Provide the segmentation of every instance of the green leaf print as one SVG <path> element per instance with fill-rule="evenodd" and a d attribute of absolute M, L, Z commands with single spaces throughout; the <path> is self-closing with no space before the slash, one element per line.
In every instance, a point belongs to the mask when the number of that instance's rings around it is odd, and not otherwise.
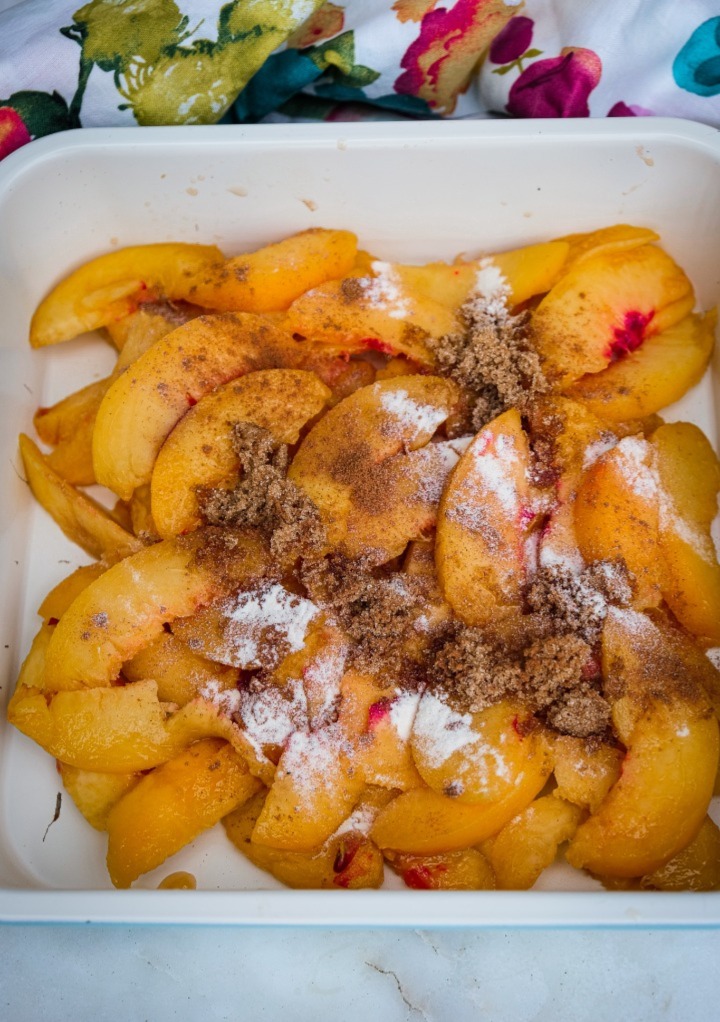
<path fill-rule="evenodd" d="M 307 56 L 323 71 L 329 71 L 335 80 L 349 87 L 361 88 L 370 84 L 380 77 L 380 73 L 368 67 L 354 63 L 355 57 L 354 32 L 350 30 L 333 38 L 318 46 L 301 51 Z"/>
<path fill-rule="evenodd" d="M 183 15 L 173 0 L 92 0 L 73 15 L 74 24 L 78 29 L 84 57 L 105 71 L 123 72 L 133 61 L 141 61 L 149 65 L 154 64 L 169 47 L 180 44 L 187 36 L 188 18 Z"/>
<path fill-rule="evenodd" d="M 92 0 L 75 14 L 73 26 L 63 33 L 77 39 L 82 47 L 82 61 L 95 63 L 105 71 L 113 70 L 119 93 L 140 124 L 214 123 L 221 118 L 247 82 L 275 49 L 322 4 L 324 0 L 235 0 L 224 5 L 219 12 L 216 39 L 196 39 L 184 46 L 195 29 L 187 31 L 188 19 L 173 0 Z"/>

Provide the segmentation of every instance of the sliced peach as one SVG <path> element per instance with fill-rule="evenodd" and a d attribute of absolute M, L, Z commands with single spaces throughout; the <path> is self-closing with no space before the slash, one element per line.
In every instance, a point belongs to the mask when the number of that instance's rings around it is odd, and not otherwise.
<path fill-rule="evenodd" d="M 157 638 L 142 649 L 130 660 L 123 664 L 122 671 L 124 677 L 131 682 L 147 679 L 154 679 L 158 688 L 158 697 L 161 701 L 183 706 L 202 693 L 202 689 L 209 688 L 215 693 L 235 689 L 239 675 L 238 670 L 208 660 L 192 652 L 185 644 L 168 632 L 162 632 Z"/>
<path fill-rule="evenodd" d="M 626 250 L 659 241 L 659 236 L 653 229 L 624 224 L 620 224 L 601 228 L 590 232 L 567 235 L 557 240 L 566 242 L 569 247 L 566 270 L 585 259 L 598 255 L 602 252 Z"/>
<path fill-rule="evenodd" d="M 493 871 L 486 857 L 478 849 L 468 848 L 432 856 L 422 856 L 395 852 L 389 849 L 385 853 L 386 859 L 408 887 L 423 890 L 493 890 L 496 885 Z"/>
<path fill-rule="evenodd" d="M 635 577 L 634 600 L 638 607 L 657 605 L 659 601 L 664 576 L 658 536 L 659 520 L 658 480 L 653 447 L 641 437 L 625 437 L 591 466 L 578 492 L 574 507 L 574 523 L 579 549 L 587 562 L 623 560 Z"/>
<path fill-rule="evenodd" d="M 200 605 L 220 595 L 231 583 L 226 575 L 220 573 L 212 557 L 197 558 L 202 536 L 194 533 L 195 543 L 184 540 L 167 540 L 142 550 L 115 565 L 80 593 L 58 624 L 47 652 L 46 672 L 47 686 L 52 691 L 107 685 L 118 676 L 121 665 L 161 633 L 165 622 L 190 614 Z M 250 580 L 264 571 L 265 549 L 257 539 L 249 535 L 240 537 L 232 553 L 233 568 Z"/>
<path fill-rule="evenodd" d="M 99 563 L 92 563 L 78 568 L 56 585 L 46 596 L 38 609 L 38 614 L 45 619 L 59 619 L 78 595 L 107 570 L 107 565 Z"/>
<path fill-rule="evenodd" d="M 507 797 L 526 771 L 533 772 L 535 761 L 545 762 L 548 758 L 547 742 L 539 730 L 526 732 L 525 724 L 532 720 L 529 711 L 517 702 L 503 701 L 476 713 L 460 714 L 429 690 L 422 696 L 412 728 L 411 741 L 412 755 L 421 778 L 438 794 L 448 795 L 461 804 L 488 804 L 497 803 Z"/>
<path fill-rule="evenodd" d="M 682 643 L 669 641 L 670 631 L 637 612 L 609 610 L 603 633 L 603 673 L 611 691 L 620 694 L 613 704 L 613 721 L 617 734 L 627 749 L 620 777 L 594 815 L 580 826 L 566 854 L 570 864 L 609 877 L 639 877 L 653 872 L 684 848 L 698 833 L 707 812 L 718 764 L 718 725 L 708 701 L 693 656 L 685 656 Z"/>
<path fill-rule="evenodd" d="M 101 505 L 75 488 L 50 467 L 49 461 L 29 437 L 21 434 L 19 440 L 20 450 L 28 482 L 36 499 L 54 519 L 65 535 L 80 546 L 92 556 L 111 563 L 137 552 L 142 546 L 142 542 L 122 528 Z"/>
<path fill-rule="evenodd" d="M 720 889 L 720 829 L 710 817 L 706 817 L 696 837 L 680 852 L 658 869 L 642 878 L 641 885 L 644 888 L 669 891 L 711 891 Z"/>
<path fill-rule="evenodd" d="M 718 493 L 720 489 L 720 463 L 709 442 L 700 429 L 689 423 L 674 423 L 662 426 L 653 433 L 650 441 L 656 453 L 658 471 L 662 487 L 660 509 L 659 544 L 666 563 L 667 581 L 662 595 L 679 621 L 706 646 L 720 645 L 720 567 L 710 528 L 718 513 Z"/>
<path fill-rule="evenodd" d="M 50 465 L 58 474 L 74 485 L 91 485 L 95 480 L 92 459 L 92 429 L 98 409 L 111 381 L 107 378 L 94 382 L 71 394 L 51 407 L 37 409 L 33 422 L 42 441 L 56 448 L 47 457 Z"/>
<path fill-rule="evenodd" d="M 197 486 L 219 486 L 231 488 L 238 475 L 238 460 L 232 446 L 232 423 L 250 422 L 269 430 L 278 443 L 293 444 L 297 442 L 301 428 L 322 410 L 330 398 L 330 390 L 312 373 L 300 370 L 271 369 L 250 373 L 239 380 L 228 383 L 202 398 L 180 421 L 162 445 L 153 469 L 151 487 L 152 517 L 162 538 L 189 532 L 201 524 L 196 491 Z"/>
<path fill-rule="evenodd" d="M 12 721 L 12 715 L 15 711 L 17 705 L 29 695 L 44 691 L 44 682 L 45 662 L 47 649 L 54 632 L 56 622 L 45 621 L 34 637 L 29 650 L 21 666 L 15 689 L 10 699 L 8 707 L 8 719 Z"/>
<path fill-rule="evenodd" d="M 361 797 L 356 809 L 318 851 L 304 852 L 278 849 L 256 843 L 251 837 L 267 796 L 263 791 L 223 819 L 223 825 L 232 843 L 257 866 L 266 870 L 287 886 L 300 889 L 367 888 L 379 887 L 383 879 L 383 858 L 377 847 L 364 836 L 368 822 L 392 796 L 381 789 L 367 789 Z"/>
<path fill-rule="evenodd" d="M 417 788 L 401 794 L 380 812 L 369 836 L 382 848 L 421 855 L 442 853 L 466 848 L 475 845 L 496 833 L 519 812 L 528 805 L 543 787 L 552 768 L 551 758 L 538 757 L 530 762 L 529 768 L 518 777 L 517 783 L 504 798 L 496 802 L 473 804 L 462 803 L 451 797 L 440 795 L 428 788 Z"/>
<path fill-rule="evenodd" d="M 406 574 L 423 576 L 434 578 L 436 574 L 434 541 L 427 539 L 413 541 L 409 544 L 403 561 L 402 569 Z"/>
<path fill-rule="evenodd" d="M 419 537 L 428 520 L 428 505 L 436 503 L 440 493 L 430 493 L 430 500 L 424 499 L 420 484 L 427 473 L 429 454 L 412 459 L 412 453 L 423 447 L 450 413 L 456 401 L 457 391 L 452 382 L 434 376 L 413 376 L 387 380 L 359 390 L 328 412 L 305 437 L 292 463 L 288 476 L 315 502 L 327 531 L 328 548 L 350 555 L 369 552 L 378 564 L 400 554 L 409 540 Z M 387 518 L 387 538 L 383 534 L 383 521 Z M 442 468 L 443 459 L 440 455 L 436 468 Z"/>
<path fill-rule="evenodd" d="M 158 340 L 182 324 L 202 313 L 202 309 L 184 303 L 180 305 L 174 304 L 161 307 L 151 304 L 142 305 L 128 315 L 105 325 L 106 332 L 122 357 L 119 361 L 119 369 L 126 368 L 128 363 L 128 355 L 132 354 L 132 360 Z"/>
<path fill-rule="evenodd" d="M 488 287 L 504 298 L 508 307 L 519 305 L 535 295 L 547 292 L 556 282 L 567 261 L 568 245 L 563 239 L 487 255 L 472 261 L 458 261 L 452 264 L 432 263 L 422 266 L 394 266 L 395 270 L 404 285 L 456 311 L 475 292 L 487 296 Z"/>
<path fill-rule="evenodd" d="M 102 831 L 106 830 L 109 813 L 117 803 L 140 779 L 140 773 L 112 774 L 83 770 L 58 762 L 58 769 L 66 790 L 82 815 L 96 829 Z"/>
<path fill-rule="evenodd" d="M 225 741 L 210 738 L 196 744 L 144 777 L 111 811 L 107 820 L 108 840 L 107 867 L 115 887 L 128 887 L 138 876 L 155 868 L 254 794 L 261 784 L 249 774 L 246 764 Z"/>
<path fill-rule="evenodd" d="M 81 769 L 100 772 L 125 773 L 147 769 L 167 760 L 187 743 L 176 740 L 166 727 L 166 711 L 157 698 L 157 687 L 153 681 L 145 681 L 133 685 L 78 691 L 63 691 L 53 695 L 19 685 L 8 711 L 8 720 L 56 759 Z"/>
<path fill-rule="evenodd" d="M 369 551 L 377 564 L 400 555 L 409 542 L 430 533 L 436 524 L 439 503 L 445 484 L 463 449 L 462 444 L 454 440 L 428 444 L 418 450 L 400 454 L 381 462 L 371 474 L 364 477 L 360 470 L 352 494 L 352 501 L 346 521 L 342 550 L 348 557 L 361 556 Z"/>
<path fill-rule="evenodd" d="M 186 293 L 189 300 L 206 308 L 222 311 L 269 312 L 286 309 L 299 295 L 326 282 L 345 276 L 353 267 L 357 254 L 357 239 L 351 232 L 316 228 L 304 231 L 250 253 L 233 257 L 197 273 Z"/>
<path fill-rule="evenodd" d="M 534 341 L 544 361 L 546 373 L 561 385 L 568 385 L 586 373 L 595 373 L 640 347 L 646 339 L 674 325 L 692 310 L 694 297 L 691 284 L 685 274 L 662 249 L 652 245 L 641 246 L 618 251 L 607 249 L 577 263 L 560 280 L 543 299 L 533 315 L 532 326 Z"/>
<path fill-rule="evenodd" d="M 294 652 L 300 652 L 310 632 L 315 628 L 323 628 L 324 618 L 316 604 L 275 582 L 247 576 L 238 591 L 199 610 L 193 616 L 174 622 L 173 633 L 196 652 L 217 662 L 248 670 L 277 667 L 283 658 Z"/>
<path fill-rule="evenodd" d="M 667 329 L 650 337 L 638 348 L 600 372 L 582 376 L 568 389 L 568 395 L 583 403 L 598 416 L 613 423 L 641 417 L 654 413 L 679 399 L 702 378 L 712 353 L 717 316 L 714 310 L 703 315 L 689 315 Z"/>
<path fill-rule="evenodd" d="M 526 890 L 532 887 L 545 869 L 554 862 L 559 846 L 573 837 L 583 816 L 582 810 L 577 806 L 553 796 L 545 796 L 535 800 L 515 817 L 495 836 L 483 844 L 483 850 L 487 856 L 496 878 L 498 888 L 506 890 Z"/>
<path fill-rule="evenodd" d="M 409 742 L 412 724 L 420 697 L 418 693 L 401 691 L 394 687 L 383 687 L 379 680 L 350 670 L 342 680 L 339 724 L 354 747 L 354 759 L 357 769 L 362 771 L 368 784 L 389 789 L 406 790 L 423 785 L 422 779 L 414 764 Z"/>
<path fill-rule="evenodd" d="M 253 370 L 284 365 L 296 355 L 297 345 L 283 332 L 267 321 L 249 313 L 199 317 L 180 327 L 157 342 L 112 384 L 100 406 L 93 434 L 93 456 L 96 478 L 124 499 L 129 499 L 136 487 L 150 481 L 155 460 L 164 440 L 185 412 L 219 385 Z"/>
<path fill-rule="evenodd" d="M 90 485 L 96 482 L 92 450 L 93 431 L 98 410 L 111 384 L 157 340 L 169 333 L 178 325 L 164 316 L 139 310 L 125 318 L 122 323 L 129 321 L 133 324 L 124 338 L 124 345 L 111 375 L 77 391 L 49 408 L 40 408 L 34 418 L 35 427 L 43 441 L 54 446 L 54 450 L 47 456 L 48 464 L 72 485 Z"/>
<path fill-rule="evenodd" d="M 320 847 L 349 814 L 360 796 L 365 783 L 362 772 L 354 768 L 352 759 L 344 749 L 343 733 L 335 724 L 315 732 L 297 732 L 290 738 L 280 759 L 273 784 L 253 832 L 253 841 L 274 848 L 297 851 L 309 851 Z"/>
<path fill-rule="evenodd" d="M 139 301 L 149 296 L 185 297 L 190 282 L 212 264 L 222 260 L 222 253 L 214 246 L 170 243 L 130 247 L 106 254 L 90 261 L 69 275 L 42 300 L 33 317 L 30 329 L 30 342 L 33 347 L 39 347 L 71 339 L 81 333 L 96 329 L 123 317 L 135 310 Z"/>
<path fill-rule="evenodd" d="M 557 785 L 554 795 L 591 812 L 595 812 L 611 788 L 620 777 L 624 753 L 614 745 L 596 743 L 568 735 L 558 735 L 553 744 L 554 774 Z"/>
<path fill-rule="evenodd" d="M 424 366 L 432 366 L 433 359 L 429 341 L 458 329 L 459 323 L 455 313 L 445 305 L 428 297 L 403 281 L 400 267 L 376 260 L 372 265 L 373 275 L 331 281 L 307 292 L 295 300 L 288 311 L 288 322 L 292 332 L 348 352 L 375 350 L 388 354 L 403 355 Z"/>
<path fill-rule="evenodd" d="M 135 489 L 131 498 L 125 505 L 129 514 L 130 522 L 133 533 L 145 543 L 157 542 L 161 538 L 152 515 L 150 484 L 143 484 Z"/>
<path fill-rule="evenodd" d="M 550 455 L 541 461 L 536 471 L 537 484 L 552 494 L 548 515 L 539 538 L 538 559 L 541 566 L 561 564 L 581 569 L 583 565 L 575 531 L 573 503 L 579 486 L 589 466 L 603 453 L 614 445 L 618 439 L 608 426 L 581 403 L 558 394 L 541 398 L 533 404 L 529 414 L 531 434 L 536 443 L 543 445 Z"/>
<path fill-rule="evenodd" d="M 462 456 L 445 489 L 438 513 L 436 559 L 439 580 L 445 597 L 457 615 L 468 625 L 482 626 L 494 619 L 518 613 L 525 576 L 524 541 L 534 515 L 530 513 L 529 448 L 518 410 L 512 409 L 497 418 L 478 434 Z"/>

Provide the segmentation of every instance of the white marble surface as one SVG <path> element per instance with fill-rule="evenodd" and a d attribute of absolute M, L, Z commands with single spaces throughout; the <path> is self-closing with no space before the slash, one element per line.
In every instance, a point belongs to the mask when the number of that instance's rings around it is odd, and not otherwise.
<path fill-rule="evenodd" d="M 17 1022 L 124 1019 L 140 1022 L 283 1019 L 289 1022 L 460 1022 L 480 1020 L 494 1022 L 657 1022 L 716 1022 L 720 1014 L 717 1004 L 717 971 L 720 931 L 628 931 L 336 930 L 193 927 L 8 926 L 0 928 L 0 1017 Z"/>

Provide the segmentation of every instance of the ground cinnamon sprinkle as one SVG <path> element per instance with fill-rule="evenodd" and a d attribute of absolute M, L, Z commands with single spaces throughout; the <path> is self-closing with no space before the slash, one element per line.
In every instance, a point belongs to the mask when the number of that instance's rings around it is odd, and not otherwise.
<path fill-rule="evenodd" d="M 463 330 L 445 336 L 434 342 L 433 351 L 438 372 L 453 378 L 471 397 L 473 428 L 478 429 L 507 409 L 514 406 L 521 409 L 549 388 L 543 373 L 539 356 L 528 337 L 529 316 L 526 312 L 515 316 L 497 310 L 495 302 L 488 306 L 479 298 L 472 298 L 459 310 Z"/>
<path fill-rule="evenodd" d="M 282 560 L 318 549 L 325 541 L 325 532 L 316 506 L 297 486 L 286 478 L 289 461 L 288 445 L 277 444 L 269 431 L 251 423 L 237 422 L 231 426 L 233 448 L 238 457 L 242 473 L 239 482 L 232 490 L 206 487 L 198 488 L 198 504 L 202 518 L 209 525 L 228 527 L 247 526 L 256 528 L 269 537 L 272 554 Z"/>

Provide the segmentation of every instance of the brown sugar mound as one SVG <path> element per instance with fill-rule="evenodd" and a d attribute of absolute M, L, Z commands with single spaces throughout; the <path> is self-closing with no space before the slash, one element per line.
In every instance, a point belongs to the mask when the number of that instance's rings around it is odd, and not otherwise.
<path fill-rule="evenodd" d="M 534 618 L 533 627 L 547 634 L 574 634 L 592 645 L 598 640 L 609 602 L 626 606 L 632 598 L 631 575 L 622 561 L 612 562 L 597 562 L 577 574 L 561 565 L 544 566 L 539 569 L 528 588 L 526 599 Z"/>
<path fill-rule="evenodd" d="M 432 346 L 438 372 L 451 377 L 470 395 L 473 427 L 478 429 L 510 407 L 522 408 L 549 389 L 543 373 L 539 356 L 528 337 L 529 316 L 526 312 L 515 316 L 488 306 L 482 299 L 472 298 L 459 310 L 463 329 L 441 338 Z"/>
<path fill-rule="evenodd" d="M 419 577 L 398 573 L 379 578 L 372 574 L 363 563 L 335 555 L 324 559 L 304 562 L 301 571 L 302 580 L 314 602 L 330 612 L 353 642 L 350 660 L 358 669 L 372 673 L 383 672 L 397 668 L 403 659 L 403 643 L 412 632 L 414 623 L 424 599 L 424 580 Z"/>
<path fill-rule="evenodd" d="M 549 725 L 561 733 L 583 738 L 601 734 L 607 730 L 611 721 L 609 704 L 586 676 L 586 669 L 591 657 L 591 647 L 579 637 L 572 635 L 563 635 L 536 641 L 525 652 L 524 693 L 529 696 L 532 708 L 543 716 Z"/>
<path fill-rule="evenodd" d="M 469 713 L 478 712 L 499 701 L 517 694 L 522 686 L 522 672 L 519 662 L 511 657 L 510 653 L 499 640 L 494 639 L 479 629 L 457 625 L 453 633 L 440 648 L 432 666 L 430 674 L 431 680 L 442 688 Z"/>
<path fill-rule="evenodd" d="M 224 527 L 248 526 L 258 529 L 269 537 L 272 554 L 282 560 L 315 550 L 325 542 L 325 532 L 316 506 L 297 486 L 286 478 L 289 462 L 289 449 L 287 445 L 277 444 L 269 431 L 251 423 L 237 422 L 232 425 L 232 444 L 240 462 L 241 478 L 233 490 L 200 486 L 197 491 L 200 513 L 206 524 Z"/>
<path fill-rule="evenodd" d="M 453 705 L 465 712 L 478 712 L 504 699 L 519 699 L 557 732 L 583 738 L 605 733 L 610 723 L 610 707 L 596 687 L 600 679 L 588 676 L 588 664 L 592 662 L 592 647 L 576 635 L 548 636 L 534 641 L 524 648 L 509 649 L 504 642 L 475 628 L 459 626 L 438 652 L 430 671 L 430 680 L 448 694 Z"/>

